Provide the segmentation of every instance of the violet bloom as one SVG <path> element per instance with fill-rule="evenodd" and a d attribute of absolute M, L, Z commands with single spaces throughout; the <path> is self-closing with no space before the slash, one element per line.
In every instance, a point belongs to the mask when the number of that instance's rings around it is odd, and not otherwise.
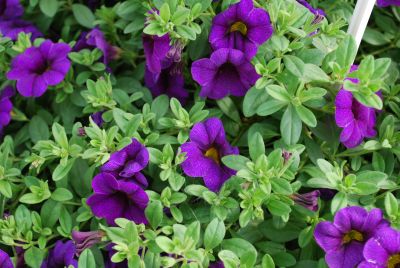
<path fill-rule="evenodd" d="M 76 255 L 80 255 L 86 248 L 89 248 L 96 244 L 100 242 L 105 235 L 105 234 L 102 230 L 94 231 L 82 232 L 73 230 L 71 235 L 73 240 L 76 247 Z"/>
<path fill-rule="evenodd" d="M 234 96 L 244 96 L 249 89 L 253 86 L 260 76 L 256 72 L 254 66 L 248 61 L 243 53 L 239 50 L 222 48 L 214 51 L 209 58 L 200 59 L 192 63 L 191 71 L 193 79 L 201 85 L 200 96 L 215 99 L 221 99 L 230 94 Z"/>
<path fill-rule="evenodd" d="M 47 257 L 43 262 L 41 265 L 41 268 L 60 268 L 69 267 L 70 265 L 76 268 L 78 267 L 78 263 L 76 259 L 74 259 L 75 253 L 76 253 L 76 249 L 74 243 L 70 240 L 64 243 L 60 240 L 56 242 L 55 246 L 49 253 Z"/>
<path fill-rule="evenodd" d="M 111 154 L 110 159 L 101 167 L 101 171 L 111 173 L 117 178 L 125 179 L 129 180 L 133 180 L 142 187 L 145 188 L 149 185 L 145 177 L 140 171 L 144 169 L 147 165 L 149 161 L 149 154 L 147 149 L 140 142 L 133 138 L 132 143 L 128 145 L 122 149 Z"/>
<path fill-rule="evenodd" d="M 14 268 L 14 266 L 11 260 L 11 259 L 7 253 L 0 249 L 0 268 Z"/>
<path fill-rule="evenodd" d="M 149 201 L 149 199 L 145 191 L 139 186 L 132 182 L 116 179 L 113 174 L 102 172 L 94 177 L 92 184 L 94 194 L 87 199 L 87 203 L 91 208 L 93 213 L 96 217 L 105 218 L 109 225 L 114 225 L 114 220 L 118 218 L 125 218 L 133 221 L 138 224 L 142 223 L 146 224 L 147 220 L 145 216 L 144 211 Z"/>
<path fill-rule="evenodd" d="M 318 16 L 322 16 L 322 18 L 326 16 L 325 12 L 321 9 L 317 9 L 312 7 L 308 2 L 307 0 L 298 0 L 296 1 L 305 7 L 312 13 L 317 17 Z"/>
<path fill-rule="evenodd" d="M 7 74 L 7 78 L 11 80 L 17 80 L 16 87 L 18 91 L 22 96 L 29 97 L 38 97 L 44 94 L 48 87 L 57 85 L 63 81 L 69 69 L 71 64 L 67 56 L 71 49 L 66 43 L 53 43 L 49 40 L 45 40 L 39 47 L 31 47 L 27 49 L 21 54 L 17 56 L 12 60 L 11 69 Z"/>
<path fill-rule="evenodd" d="M 383 228 L 389 224 L 384 220 L 380 209 L 373 209 L 369 212 L 361 207 L 354 206 L 352 207 L 347 207 L 340 210 L 335 215 L 333 223 L 327 221 L 321 222 L 317 225 L 314 234 L 316 241 L 319 245 L 326 253 L 326 262 L 330 268 L 356 267 L 363 259 L 362 253 L 365 243 L 378 232 L 380 228 Z"/>
<path fill-rule="evenodd" d="M 195 124 L 190 132 L 190 141 L 183 144 L 181 147 L 182 152 L 186 154 L 186 160 L 181 165 L 185 174 L 192 177 L 202 177 L 206 187 L 215 192 L 220 190 L 224 182 L 237 172 L 223 165 L 221 158 L 227 155 L 236 155 L 240 153 L 237 147 L 232 147 L 226 139 L 224 127 L 220 119 L 216 118 L 210 118 L 205 121 Z"/>
<path fill-rule="evenodd" d="M 143 34 L 142 38 L 144 51 L 146 59 L 146 65 L 149 71 L 154 74 L 159 74 L 161 71 L 161 69 L 168 67 L 171 63 L 166 57 L 171 47 L 170 44 L 170 39 L 168 33 L 160 37 L 155 35 L 151 35 Z"/>
<path fill-rule="evenodd" d="M 365 259 L 357 268 L 393 268 L 400 267 L 400 232 L 389 227 L 380 230 L 374 237 L 367 241 L 364 248 L 363 255 Z"/>
<path fill-rule="evenodd" d="M 320 196 L 320 192 L 317 190 L 307 193 L 301 194 L 296 193 L 291 196 L 291 198 L 295 203 L 308 209 L 315 212 L 316 211 L 318 211 L 318 197 Z"/>
<path fill-rule="evenodd" d="M 21 4 L 20 5 L 20 0 L 0 0 L 0 18 L 1 20 L 18 18 L 19 17 L 23 15 L 24 11 L 24 10 Z"/>
<path fill-rule="evenodd" d="M 209 266 L 209 268 L 223 268 L 225 267 L 222 261 L 216 261 L 218 262 L 211 263 Z"/>
<path fill-rule="evenodd" d="M 209 41 L 214 50 L 222 48 L 231 48 L 241 50 L 249 60 L 256 55 L 259 46 L 269 39 L 274 31 L 270 21 L 269 14 L 263 9 L 254 7 L 252 0 L 241 0 L 240 2 L 230 6 L 228 9 L 220 13 L 214 17 L 211 28 L 209 37 Z"/>
<path fill-rule="evenodd" d="M 117 56 L 117 49 L 113 46 L 108 43 L 103 33 L 100 29 L 96 28 L 93 28 L 89 33 L 83 32 L 74 47 L 74 51 L 78 51 L 86 48 L 91 49 L 98 48 L 103 54 L 102 60 L 105 65 L 108 65 L 109 62 Z"/>
<path fill-rule="evenodd" d="M 377 0 L 377 6 L 381 7 L 385 7 L 393 5 L 394 6 L 400 6 L 400 0 Z"/>
<path fill-rule="evenodd" d="M 10 99 L 14 94 L 14 89 L 10 86 L 5 87 L 0 93 L 0 135 L 2 134 L 4 127 L 8 125 L 10 123 L 11 119 L 11 114 L 13 107 L 13 105 Z"/>
<path fill-rule="evenodd" d="M 150 90 L 153 96 L 156 97 L 160 95 L 165 94 L 170 97 L 174 97 L 178 99 L 181 103 L 185 104 L 189 95 L 187 91 L 184 87 L 184 79 L 181 68 L 180 64 L 174 64 L 169 67 L 161 70 L 160 74 L 151 73 L 146 65 L 145 76 L 145 84 Z"/>
<path fill-rule="evenodd" d="M 103 112 L 96 112 L 94 113 L 90 116 L 94 123 L 100 127 L 102 127 L 102 126 L 104 122 L 103 117 L 102 119 Z"/>
<path fill-rule="evenodd" d="M 42 34 L 34 25 L 29 22 L 19 19 L 14 19 L 12 20 L 0 21 L 0 33 L 4 36 L 9 38 L 14 41 L 18 39 L 19 32 L 23 32 L 27 34 L 31 32 L 31 40 L 33 40 L 37 38 L 42 36 Z"/>

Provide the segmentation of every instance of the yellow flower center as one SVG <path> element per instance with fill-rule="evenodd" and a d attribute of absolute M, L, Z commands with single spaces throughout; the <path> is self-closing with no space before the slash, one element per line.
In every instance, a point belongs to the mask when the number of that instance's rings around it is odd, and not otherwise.
<path fill-rule="evenodd" d="M 398 254 L 394 255 L 390 256 L 390 257 L 387 263 L 387 268 L 396 268 L 400 267 L 400 254 Z"/>
<path fill-rule="evenodd" d="M 354 240 L 361 242 L 364 240 L 363 234 L 355 230 L 351 230 L 350 232 L 346 233 L 342 240 L 342 243 L 345 244 L 349 243 Z"/>
<path fill-rule="evenodd" d="M 216 148 L 212 147 L 210 148 L 206 151 L 204 155 L 209 158 L 213 159 L 217 164 L 220 164 L 220 159 L 219 154 Z"/>
<path fill-rule="evenodd" d="M 230 29 L 230 33 L 231 32 L 239 31 L 244 37 L 247 33 L 247 26 L 242 22 L 238 21 L 231 25 Z"/>

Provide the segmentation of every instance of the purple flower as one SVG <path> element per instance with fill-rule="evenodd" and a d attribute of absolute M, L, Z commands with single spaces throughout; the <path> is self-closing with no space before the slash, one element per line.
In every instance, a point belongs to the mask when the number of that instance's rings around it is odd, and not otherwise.
<path fill-rule="evenodd" d="M 19 19 L 12 19 L 14 20 L 10 20 L 0 21 L 0 33 L 14 41 L 18 39 L 18 34 L 21 32 L 27 33 L 31 33 L 31 39 L 33 40 L 37 38 L 42 36 L 42 34 L 34 25 L 29 22 Z"/>
<path fill-rule="evenodd" d="M 172 98 L 173 97 L 177 98 L 181 103 L 185 104 L 189 95 L 187 91 L 184 87 L 184 79 L 181 68 L 182 68 L 180 64 L 173 63 L 170 67 L 161 70 L 161 72 L 157 74 L 153 73 L 149 70 L 147 66 L 145 72 L 145 85 L 149 88 L 152 93 L 154 97 L 165 94 Z"/>
<path fill-rule="evenodd" d="M 83 32 L 74 47 L 74 51 L 78 51 L 86 48 L 91 49 L 97 48 L 102 51 L 103 55 L 102 60 L 105 65 L 108 65 L 109 62 L 117 56 L 117 49 L 113 46 L 108 43 L 103 33 L 100 29 L 97 28 L 93 28 L 89 33 Z"/>
<path fill-rule="evenodd" d="M 102 119 L 103 112 L 96 112 L 94 113 L 90 116 L 94 123 L 100 127 L 102 127 L 102 126 L 104 122 L 103 117 Z"/>
<path fill-rule="evenodd" d="M 311 192 L 302 194 L 294 193 L 291 197 L 292 200 L 299 205 L 304 207 L 312 211 L 317 211 L 318 209 L 318 197 L 320 196 L 320 192 L 317 190 Z"/>
<path fill-rule="evenodd" d="M 7 253 L 0 249 L 0 268 L 14 268 L 14 266 L 11 260 L 11 259 Z"/>
<path fill-rule="evenodd" d="M 8 19 L 12 19 L 17 18 L 23 15 L 24 11 L 24 10 L 21 4 L 20 5 L 20 0 L 0 0 L 0 18 L 1 20 Z"/>
<path fill-rule="evenodd" d="M 360 263 L 363 259 L 362 254 L 365 243 L 379 231 L 379 229 L 388 225 L 387 221 L 383 220 L 381 209 L 373 209 L 369 212 L 361 207 L 354 206 L 352 207 L 347 207 L 340 210 L 335 215 L 333 223 L 327 221 L 321 222 L 317 225 L 314 234 L 316 241 L 319 245 L 326 253 L 326 262 L 330 268 L 335 268 L 354 267 Z"/>
<path fill-rule="evenodd" d="M 55 246 L 49 253 L 47 259 L 42 262 L 41 268 L 62 268 L 67 267 L 71 265 L 76 268 L 78 267 L 78 264 L 76 259 L 74 259 L 75 253 L 76 253 L 76 249 L 74 243 L 70 240 L 64 243 L 60 240 L 56 242 Z"/>
<path fill-rule="evenodd" d="M 116 218 L 125 218 L 133 221 L 138 224 L 147 222 L 144 211 L 149 201 L 149 199 L 145 191 L 139 186 L 132 182 L 116 179 L 113 174 L 102 172 L 94 177 L 92 184 L 94 194 L 87 199 L 87 203 L 91 208 L 93 213 L 96 217 L 105 218 L 109 225 L 113 225 Z"/>
<path fill-rule="evenodd" d="M 273 30 L 268 13 L 263 9 L 254 7 L 252 0 L 242 0 L 238 3 L 232 5 L 226 10 L 214 17 L 209 37 L 209 41 L 213 49 L 228 48 L 234 48 L 242 51 L 249 60 L 256 55 L 258 47 L 271 37 Z"/>
<path fill-rule="evenodd" d="M 318 16 L 326 17 L 324 16 L 326 16 L 325 12 L 321 9 L 317 9 L 312 7 L 308 2 L 307 0 L 298 0 L 296 1 L 305 7 L 312 13 L 317 17 Z"/>
<path fill-rule="evenodd" d="M 230 94 L 234 96 L 244 96 L 248 90 L 252 87 L 260 76 L 256 72 L 254 67 L 246 58 L 244 54 L 240 50 L 223 48 L 217 50 L 212 53 L 209 59 L 207 58 L 197 60 L 192 65 L 191 71 L 193 79 L 201 85 L 200 96 L 215 99 L 221 99 Z"/>
<path fill-rule="evenodd" d="M 400 6 L 400 0 L 377 0 L 377 5 L 380 7 L 385 7 L 393 5 L 394 6 Z"/>
<path fill-rule="evenodd" d="M 53 43 L 49 40 L 45 40 L 39 47 L 31 47 L 27 49 L 21 54 L 17 56 L 12 60 L 11 69 L 7 74 L 7 78 L 11 80 L 17 80 L 16 87 L 18 91 L 22 96 L 29 97 L 38 97 L 44 94 L 48 87 L 57 85 L 63 81 L 69 69 L 71 64 L 67 56 L 70 51 L 70 47 L 64 43 Z"/>
<path fill-rule="evenodd" d="M 104 236 L 105 235 L 103 231 L 97 230 L 99 231 L 92 231 L 86 232 L 74 231 L 73 230 L 71 235 L 73 240 L 76 247 L 76 255 L 80 255 L 86 248 L 89 248 L 96 244 L 100 242 Z"/>
<path fill-rule="evenodd" d="M 13 108 L 13 105 L 10 99 L 14 94 L 14 89 L 10 86 L 6 86 L 0 93 L 0 135 L 2 134 L 4 127 L 8 125 L 10 123 L 11 119 L 11 112 Z"/>
<path fill-rule="evenodd" d="M 391 268 L 400 267 L 400 232 L 389 227 L 387 227 L 382 229 L 376 234 L 374 238 L 369 239 L 365 245 L 363 253 L 365 260 L 357 267 L 362 268 L 384 268 L 386 267 Z"/>
<path fill-rule="evenodd" d="M 143 34 L 142 38 L 144 51 L 146 59 L 146 66 L 151 73 L 155 74 L 159 74 L 161 71 L 161 69 L 168 67 L 171 63 L 166 57 L 171 47 L 170 44 L 170 39 L 168 33 L 160 37 L 155 35 L 151 35 Z"/>
<path fill-rule="evenodd" d="M 149 154 L 147 149 L 140 142 L 133 138 L 132 143 L 122 149 L 111 154 L 110 159 L 101 167 L 101 171 L 104 172 L 112 173 L 115 178 L 119 178 L 133 180 L 142 187 L 145 188 L 149 185 L 145 177 L 140 171 L 144 169 L 147 165 L 149 161 Z"/>
<path fill-rule="evenodd" d="M 181 165 L 185 174 L 192 177 L 202 177 L 206 186 L 212 191 L 219 191 L 224 182 L 237 172 L 223 165 L 221 158 L 227 155 L 239 154 L 238 148 L 230 145 L 226 139 L 224 128 L 220 119 L 216 118 L 210 118 L 205 121 L 200 123 L 196 123 L 190 132 L 190 142 L 184 143 L 181 147 L 182 152 L 186 153 L 187 158 Z"/>
<path fill-rule="evenodd" d="M 224 265 L 222 261 L 216 261 L 218 262 L 211 263 L 209 266 L 209 268 L 224 268 Z"/>

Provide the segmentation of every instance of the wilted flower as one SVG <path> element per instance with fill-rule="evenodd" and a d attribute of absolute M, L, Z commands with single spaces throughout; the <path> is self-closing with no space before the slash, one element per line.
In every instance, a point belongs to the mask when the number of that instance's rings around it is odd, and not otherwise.
<path fill-rule="evenodd" d="M 221 99 L 230 94 L 234 96 L 244 96 L 248 90 L 252 87 L 260 76 L 256 72 L 254 66 L 248 61 L 243 53 L 239 50 L 222 48 L 217 50 L 212 53 L 209 59 L 207 58 L 197 60 L 192 65 L 191 71 L 193 79 L 202 86 L 200 93 L 200 97 L 207 97 L 213 99 Z"/>
<path fill-rule="evenodd" d="M 27 49 L 21 54 L 17 56 L 12 60 L 11 69 L 7 74 L 7 78 L 11 80 L 17 80 L 16 87 L 20 94 L 26 97 L 38 97 L 44 94 L 48 87 L 49 86 L 55 86 L 63 81 L 69 69 L 71 64 L 67 56 L 70 51 L 70 47 L 66 44 L 62 43 L 53 43 L 49 40 L 45 40 L 39 47 L 31 47 Z"/>
<path fill-rule="evenodd" d="M 14 268 L 14 266 L 11 260 L 11 259 L 7 253 L 0 249 L 0 268 Z"/>
<path fill-rule="evenodd" d="M 160 37 L 155 35 L 151 35 L 143 34 L 142 38 L 144 51 L 146 59 L 146 65 L 149 71 L 154 74 L 159 74 L 161 71 L 161 69 L 168 67 L 171 63 L 166 57 L 171 47 L 170 44 L 170 39 L 168 33 Z"/>
<path fill-rule="evenodd" d="M 400 0 L 377 0 L 377 5 L 380 7 L 385 7 L 393 5 L 394 6 L 400 6 Z"/>
<path fill-rule="evenodd" d="M 25 34 L 31 33 L 31 39 L 33 40 L 37 38 L 42 36 L 42 34 L 34 25 L 29 22 L 19 19 L 14 19 L 12 20 L 0 21 L 0 33 L 14 41 L 18 39 L 18 34 L 22 32 L 27 33 Z"/>
<path fill-rule="evenodd" d="M 144 169 L 147 165 L 149 161 L 149 154 L 147 149 L 140 142 L 133 138 L 132 143 L 128 145 L 122 149 L 111 154 L 110 158 L 101 168 L 101 172 L 106 172 L 114 174 L 115 178 L 127 179 L 134 180 L 138 184 L 144 188 L 146 188 L 148 185 L 147 179 L 145 177 L 140 171 Z"/>
<path fill-rule="evenodd" d="M 296 203 L 301 206 L 302 206 L 312 211 L 317 211 L 318 209 L 318 197 L 320 196 L 320 192 L 317 190 L 311 192 L 302 194 L 294 193 L 296 194 L 291 195 L 291 199 Z"/>
<path fill-rule="evenodd" d="M 85 32 L 83 32 L 74 47 L 74 51 L 78 51 L 86 48 L 91 49 L 98 48 L 103 54 L 102 60 L 105 65 L 108 65 L 109 62 L 117 56 L 117 49 L 113 46 L 108 43 L 103 33 L 100 29 L 96 28 L 93 28 L 89 33 Z"/>
<path fill-rule="evenodd" d="M 216 118 L 210 118 L 203 122 L 195 124 L 190 132 L 190 141 L 183 144 L 181 147 L 182 152 L 186 154 L 187 159 L 181 164 L 183 170 L 186 175 L 193 177 L 202 177 L 207 188 L 208 188 L 212 191 L 219 191 L 224 182 L 237 172 L 223 165 L 221 158 L 227 155 L 238 154 L 239 152 L 238 148 L 230 145 L 226 139 L 223 125 L 220 119 Z"/>
<path fill-rule="evenodd" d="M 20 0 L 0 0 L 0 18 L 1 20 L 18 18 L 19 17 L 23 15 L 24 11 L 24 10 L 20 2 Z"/>
<path fill-rule="evenodd" d="M 379 232 L 379 229 L 389 225 L 383 218 L 381 209 L 373 209 L 369 212 L 361 207 L 354 206 L 352 207 L 347 207 L 340 210 L 335 215 L 333 223 L 327 221 L 321 222 L 317 225 L 314 234 L 316 241 L 319 245 L 326 253 L 326 262 L 330 268 L 356 267 L 363 259 L 362 253 L 365 243 L 372 237 Z"/>
<path fill-rule="evenodd" d="M 209 40 L 213 49 L 230 48 L 241 50 L 249 60 L 250 59 L 255 56 L 260 45 L 270 38 L 273 32 L 273 28 L 268 13 L 263 9 L 254 7 L 252 0 L 242 0 L 238 3 L 232 5 L 226 10 L 214 17 L 210 31 Z"/>
<path fill-rule="evenodd" d="M 184 78 L 179 64 L 175 63 L 169 67 L 161 70 L 160 74 L 155 74 L 149 71 L 148 67 L 146 65 L 145 76 L 145 85 L 149 88 L 152 93 L 154 97 L 164 94 L 172 98 L 173 97 L 177 98 L 181 103 L 185 103 L 189 95 L 187 91 L 184 87 Z"/>
<path fill-rule="evenodd" d="M 70 265 L 76 268 L 78 267 L 78 263 L 76 259 L 74 259 L 76 251 L 75 245 L 74 245 L 73 241 L 70 240 L 64 243 L 60 240 L 56 242 L 55 246 L 49 253 L 47 257 L 43 262 L 41 266 L 41 268 L 60 268 L 69 267 Z"/>
<path fill-rule="evenodd" d="M 172 45 L 166 55 L 166 58 L 170 59 L 171 61 L 176 63 L 181 61 L 182 51 L 184 47 L 182 43 L 178 41 Z"/>
<path fill-rule="evenodd" d="M 121 180 L 117 180 L 112 174 L 103 172 L 94 177 L 92 184 L 94 194 L 87 199 L 87 203 L 91 208 L 93 213 L 96 217 L 105 218 L 109 225 L 114 225 L 114 220 L 118 218 L 125 218 L 133 221 L 138 224 L 147 222 L 144 211 L 149 201 L 149 199 L 145 191 L 139 186 L 132 182 Z"/>
<path fill-rule="evenodd" d="M 365 259 L 357 268 L 385 268 L 383 267 L 393 268 L 400 267 L 400 232 L 389 227 L 381 229 L 373 238 L 369 239 L 365 245 L 363 252 L 363 255 Z"/>
<path fill-rule="evenodd" d="M 80 255 L 86 248 L 89 248 L 96 244 L 100 242 L 104 236 L 104 232 L 100 230 L 96 231 L 94 231 L 82 232 L 73 230 L 71 236 L 72 238 L 76 247 L 76 255 Z"/>
<path fill-rule="evenodd" d="M 10 86 L 6 86 L 0 93 L 0 135 L 2 134 L 4 127 L 8 125 L 10 123 L 11 119 L 11 112 L 13 108 L 13 105 L 10 99 L 14 94 L 14 89 Z"/>

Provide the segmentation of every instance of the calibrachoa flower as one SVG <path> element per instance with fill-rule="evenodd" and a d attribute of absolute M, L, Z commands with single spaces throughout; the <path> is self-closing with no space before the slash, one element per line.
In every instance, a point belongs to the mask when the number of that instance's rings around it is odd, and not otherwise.
<path fill-rule="evenodd" d="M 190 141 L 183 144 L 181 147 L 182 152 L 186 153 L 187 158 L 182 164 L 182 168 L 185 174 L 192 177 L 202 177 L 206 186 L 212 191 L 219 191 L 224 182 L 237 172 L 223 165 L 221 158 L 227 155 L 238 154 L 239 152 L 238 148 L 230 145 L 226 139 L 224 127 L 220 119 L 216 118 L 210 118 L 203 122 L 195 124 L 190 132 Z"/>
<path fill-rule="evenodd" d="M 147 179 L 145 177 L 140 171 L 144 169 L 147 165 L 149 161 L 149 154 L 147 149 L 140 142 L 133 138 L 131 143 L 122 149 L 111 154 L 110 158 L 101 168 L 101 172 L 106 172 L 114 174 L 115 178 L 127 179 L 134 180 L 138 184 L 144 188 L 146 188 L 148 185 Z"/>
<path fill-rule="evenodd" d="M 147 222 L 144 211 L 149 201 L 149 199 L 145 191 L 139 186 L 132 182 L 123 180 L 117 180 L 113 174 L 102 172 L 94 177 L 92 184 L 94 194 L 87 199 L 87 203 L 91 208 L 93 213 L 96 217 L 105 218 L 109 225 L 114 225 L 114 220 L 118 218 L 125 218 L 133 221 L 138 224 Z"/>
<path fill-rule="evenodd" d="M 74 51 L 78 51 L 86 48 L 91 49 L 97 48 L 102 51 L 103 55 L 102 60 L 105 65 L 108 65 L 109 62 L 117 56 L 117 51 L 116 47 L 113 46 L 108 43 L 103 33 L 100 29 L 96 28 L 93 28 L 89 33 L 85 32 L 83 32 L 74 47 Z"/>
<path fill-rule="evenodd" d="M 143 42 L 143 46 L 146 59 L 146 65 L 149 71 L 154 74 L 159 74 L 161 71 L 161 69 L 168 67 L 171 63 L 166 57 L 171 47 L 170 44 L 170 39 L 168 34 L 162 35 L 164 36 L 159 37 L 155 35 L 151 35 L 143 34 L 142 38 Z"/>
<path fill-rule="evenodd" d="M 10 99 L 14 94 L 14 89 L 10 86 L 5 87 L 0 93 L 0 135 L 2 135 L 3 130 L 5 126 L 6 126 L 10 123 L 11 119 L 11 112 L 13 108 L 13 105 Z"/>
<path fill-rule="evenodd" d="M 161 70 L 160 74 L 155 74 L 149 71 L 148 67 L 146 65 L 145 76 L 145 84 L 150 90 L 155 97 L 164 94 L 168 95 L 170 97 L 174 97 L 178 99 L 181 103 L 185 103 L 189 95 L 187 91 L 184 87 L 184 79 L 181 68 L 180 64 L 173 63 L 170 67 Z"/>
<path fill-rule="evenodd" d="M 340 141 L 348 148 L 352 148 L 359 145 L 365 137 L 370 138 L 376 136 L 376 130 L 374 129 L 376 122 L 376 110 L 373 108 L 367 107 L 360 103 L 353 97 L 352 93 L 343 88 L 338 91 L 335 101 L 336 108 L 335 113 L 335 120 L 337 125 L 343 129 L 340 136 Z M 352 71 L 356 70 L 357 66 L 353 66 L 351 70 Z M 352 82 L 357 83 L 357 79 L 351 79 Z"/>
<path fill-rule="evenodd" d="M 400 267 L 400 232 L 389 227 L 382 229 L 376 234 L 374 238 L 369 239 L 364 248 L 363 255 L 365 259 L 358 267 L 361 268 L 393 268 Z"/>
<path fill-rule="evenodd" d="M 14 266 L 11 260 L 11 259 L 7 253 L 0 249 L 0 268 L 14 268 Z"/>
<path fill-rule="evenodd" d="M 94 123 L 98 125 L 99 127 L 103 127 L 102 126 L 104 122 L 103 117 L 102 119 L 103 112 L 96 112 L 94 113 L 90 116 Z"/>
<path fill-rule="evenodd" d="M 69 69 L 71 64 L 67 56 L 71 49 L 66 43 L 53 43 L 49 40 L 45 40 L 39 47 L 31 47 L 27 49 L 21 54 L 17 56 L 12 60 L 11 69 L 7 74 L 8 79 L 17 81 L 16 88 L 21 95 L 27 97 L 38 97 L 44 94 L 48 87 L 57 85 L 63 81 Z"/>
<path fill-rule="evenodd" d="M 320 192 L 317 190 L 307 193 L 301 194 L 298 194 L 296 193 L 291 196 L 291 199 L 296 203 L 312 211 L 317 211 L 318 209 L 318 197 L 320 196 Z"/>
<path fill-rule="evenodd" d="M 0 19 L 4 20 L 5 19 L 10 19 L 17 18 L 23 15 L 24 10 L 21 4 L 20 5 L 20 0 L 0 0 Z"/>
<path fill-rule="evenodd" d="M 44 261 L 41 266 L 41 268 L 60 268 L 69 267 L 70 265 L 76 268 L 78 267 L 78 263 L 76 259 L 73 257 L 75 257 L 76 249 L 74 243 L 70 240 L 64 243 L 61 240 L 57 241 L 54 248 L 49 252 L 48 257 Z"/>
<path fill-rule="evenodd" d="M 326 261 L 330 268 L 356 267 L 363 259 L 362 253 L 365 243 L 378 232 L 380 228 L 383 228 L 389 224 L 383 219 L 382 212 L 380 209 L 373 209 L 369 212 L 361 207 L 354 206 L 352 207 L 347 207 L 340 210 L 335 215 L 333 223 L 327 221 L 321 222 L 317 225 L 314 234 L 316 241 L 319 245 L 326 253 Z"/>
<path fill-rule="evenodd" d="M 380 7 L 385 7 L 393 5 L 396 6 L 400 6 L 400 0 L 377 0 L 377 5 Z"/>
<path fill-rule="evenodd" d="M 86 248 L 89 248 L 96 244 L 100 242 L 105 235 L 104 231 L 99 230 L 97 231 L 92 231 L 84 232 L 76 231 L 72 231 L 71 236 L 74 242 L 76 249 L 76 255 L 80 255 Z"/>
<path fill-rule="evenodd" d="M 321 9 L 317 9 L 312 7 L 308 2 L 307 0 L 298 0 L 296 1 L 305 7 L 312 13 L 317 16 L 321 16 L 324 17 L 326 16 L 325 12 Z"/>
<path fill-rule="evenodd" d="M 209 37 L 209 41 L 213 49 L 228 48 L 234 48 L 242 51 L 249 60 L 256 55 L 259 46 L 271 37 L 273 30 L 268 13 L 263 9 L 254 7 L 252 0 L 242 0 L 238 3 L 232 5 L 226 10 L 214 17 Z"/>
<path fill-rule="evenodd" d="M 248 90 L 252 87 L 260 76 L 256 72 L 254 67 L 246 58 L 244 54 L 240 50 L 223 48 L 215 51 L 211 54 L 210 58 L 199 59 L 192 64 L 191 71 L 194 80 L 200 84 L 201 86 L 200 96 L 215 99 L 221 99 L 230 94 L 234 96 L 244 96 Z"/>
<path fill-rule="evenodd" d="M 42 36 L 42 34 L 34 25 L 29 22 L 19 19 L 14 19 L 12 20 L 0 21 L 0 33 L 14 41 L 18 39 L 18 34 L 21 32 L 27 33 L 25 34 L 31 33 L 31 39 L 33 40 L 37 38 Z"/>

